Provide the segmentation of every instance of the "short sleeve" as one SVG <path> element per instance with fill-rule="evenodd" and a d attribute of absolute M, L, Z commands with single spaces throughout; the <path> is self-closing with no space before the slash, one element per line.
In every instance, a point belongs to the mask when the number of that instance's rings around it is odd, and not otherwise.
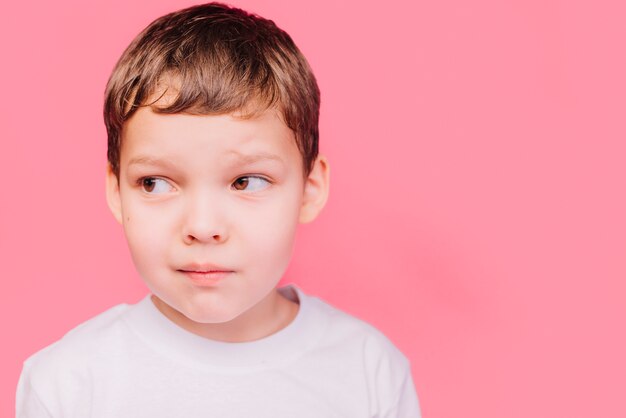
<path fill-rule="evenodd" d="M 24 363 L 18 382 L 16 394 L 16 418 L 52 418 L 51 414 L 45 406 L 31 384 L 30 375 L 30 370 L 28 364 Z"/>
<path fill-rule="evenodd" d="M 408 367 L 406 374 L 399 392 L 398 399 L 393 407 L 381 416 L 381 418 L 421 418 L 421 412 L 417 395 L 410 369 Z"/>

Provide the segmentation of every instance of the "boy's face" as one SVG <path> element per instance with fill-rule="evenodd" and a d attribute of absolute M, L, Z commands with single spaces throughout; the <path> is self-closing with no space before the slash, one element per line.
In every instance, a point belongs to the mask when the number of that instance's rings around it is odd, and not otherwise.
<path fill-rule="evenodd" d="M 242 120 L 229 115 L 207 116 L 158 114 L 143 106 L 125 123 L 121 153 L 119 186 L 109 166 L 107 177 L 107 198 L 112 211 L 123 227 L 135 266 L 149 288 L 163 306 L 197 323 L 211 324 L 226 323 L 247 312 L 250 318 L 255 309 L 269 313 L 277 301 L 275 288 L 287 268 L 292 252 L 297 223 L 312 221 L 327 199 L 329 169 L 325 158 L 320 155 L 308 180 L 303 179 L 301 158 L 292 132 L 279 118 L 275 111 L 268 111 L 257 118 Z M 222 279 L 201 283 L 193 280 L 184 270 L 230 270 Z M 263 155 L 271 155 L 267 158 L 255 158 Z"/>

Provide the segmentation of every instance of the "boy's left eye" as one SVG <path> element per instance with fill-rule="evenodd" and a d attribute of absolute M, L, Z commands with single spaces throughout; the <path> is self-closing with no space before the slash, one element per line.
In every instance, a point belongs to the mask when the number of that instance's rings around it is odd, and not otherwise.
<path fill-rule="evenodd" d="M 233 184 L 233 186 L 236 190 L 259 191 L 264 189 L 264 183 L 268 185 L 271 183 L 268 180 L 262 177 L 256 176 L 242 176 L 237 179 Z M 252 190 L 248 186 L 252 183 Z"/>

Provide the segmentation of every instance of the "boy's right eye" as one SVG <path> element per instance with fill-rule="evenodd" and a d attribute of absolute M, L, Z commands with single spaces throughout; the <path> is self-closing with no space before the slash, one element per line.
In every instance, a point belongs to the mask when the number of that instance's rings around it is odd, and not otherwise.
<path fill-rule="evenodd" d="M 156 189 L 154 188 L 161 190 L 161 192 L 167 192 L 169 184 L 166 180 L 160 178 L 152 177 L 143 177 L 137 180 L 137 185 L 141 186 L 142 190 L 149 194 L 161 194 L 152 192 Z M 158 186 L 159 184 L 163 185 L 159 188 Z"/>

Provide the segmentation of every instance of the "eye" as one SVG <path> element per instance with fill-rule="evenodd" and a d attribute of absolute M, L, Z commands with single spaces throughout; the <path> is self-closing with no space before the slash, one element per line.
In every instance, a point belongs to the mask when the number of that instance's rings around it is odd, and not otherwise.
<path fill-rule="evenodd" d="M 236 190 L 259 191 L 265 189 L 264 184 L 271 185 L 270 181 L 262 177 L 256 176 L 242 176 L 237 179 L 233 184 Z M 251 185 L 251 188 L 247 187 Z"/>
<path fill-rule="evenodd" d="M 137 180 L 137 185 L 141 186 L 142 190 L 149 194 L 161 194 L 159 193 L 152 193 L 156 188 L 162 192 L 167 192 L 169 185 L 169 183 L 163 179 L 154 177 L 143 177 Z M 158 185 L 161 184 L 161 187 Z"/>

